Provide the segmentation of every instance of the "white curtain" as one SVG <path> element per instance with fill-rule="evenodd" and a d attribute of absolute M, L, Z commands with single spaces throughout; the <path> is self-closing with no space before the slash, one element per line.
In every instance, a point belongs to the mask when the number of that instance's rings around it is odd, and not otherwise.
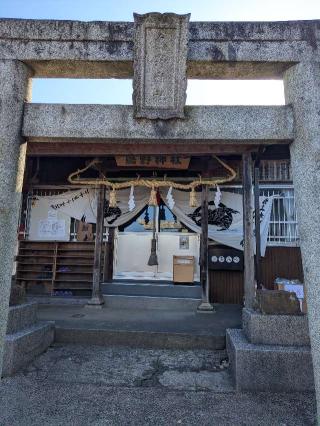
<path fill-rule="evenodd" d="M 222 192 L 219 208 L 215 208 L 214 201 L 215 191 L 209 191 L 209 218 L 208 235 L 210 239 L 228 246 L 243 250 L 243 216 L 242 195 L 228 192 Z M 97 199 L 96 189 L 82 189 L 52 196 L 40 197 L 34 200 L 31 212 L 31 219 L 40 216 L 35 212 L 40 210 L 45 217 L 49 217 L 53 212 L 90 223 L 96 223 Z M 130 194 L 130 188 L 116 191 L 117 207 L 108 207 L 109 190 L 106 194 L 105 225 L 109 227 L 117 227 L 129 222 L 142 211 L 148 203 L 150 195 L 150 189 L 143 187 L 135 187 L 134 192 L 135 208 L 130 212 L 128 203 Z M 201 207 L 193 208 L 189 206 L 189 191 L 184 191 L 173 189 L 172 194 L 174 201 L 172 212 L 186 226 L 197 233 L 201 233 Z M 272 207 L 273 197 L 260 196 L 261 255 L 265 255 L 270 217 Z M 167 190 L 161 190 L 161 198 L 166 202 Z M 201 203 L 201 193 L 196 193 L 197 203 L 199 207 Z"/>
<path fill-rule="evenodd" d="M 117 227 L 131 221 L 148 203 L 150 196 L 150 189 L 143 187 L 134 187 L 134 197 L 135 205 L 134 209 L 130 212 L 128 203 L 130 194 L 130 188 L 119 190 L 116 191 L 117 207 L 111 208 L 107 208 L 105 214 L 105 225 L 111 227 Z M 109 194 L 107 191 L 106 195 L 106 199 L 109 200 Z"/>
<path fill-rule="evenodd" d="M 83 220 L 88 223 L 96 223 L 97 207 L 97 191 L 92 188 L 86 189 L 71 191 L 51 196 L 45 196 L 37 197 L 33 200 L 31 213 L 31 217 L 37 217 L 37 212 L 41 211 L 46 217 L 53 212 L 80 220 Z M 108 203 L 110 192 L 106 190 L 105 226 L 117 227 L 128 222 L 140 212 L 145 207 L 149 200 L 150 190 L 144 187 L 135 187 L 134 192 L 135 208 L 130 212 L 128 203 L 130 192 L 130 188 L 116 191 L 117 203 L 117 207 L 112 208 L 108 207 Z"/>
<path fill-rule="evenodd" d="M 225 245 L 241 250 L 243 250 L 243 214 L 242 195 L 228 192 L 221 192 L 221 198 L 218 210 L 215 208 L 214 201 L 215 191 L 209 191 L 208 201 L 209 205 L 209 216 L 208 235 L 210 239 Z M 172 211 L 180 221 L 193 231 L 201 234 L 201 193 L 196 193 L 197 203 L 199 207 L 189 207 L 189 192 L 173 189 L 172 193 L 174 204 Z M 264 256 L 266 248 L 267 242 L 269 224 L 273 198 L 261 196 L 260 201 L 261 255 Z M 162 198 L 167 204 L 166 195 L 166 191 L 161 191 Z"/>

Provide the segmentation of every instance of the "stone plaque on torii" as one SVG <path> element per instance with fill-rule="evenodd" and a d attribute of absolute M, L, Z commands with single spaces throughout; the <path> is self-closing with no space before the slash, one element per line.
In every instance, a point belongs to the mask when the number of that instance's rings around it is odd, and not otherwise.
<path fill-rule="evenodd" d="M 134 48 L 134 59 L 133 100 L 135 118 L 161 119 L 184 118 L 184 110 L 187 84 L 186 69 L 188 34 L 188 26 L 190 14 L 180 15 L 169 13 L 162 14 L 158 13 L 149 13 L 144 15 L 134 14 L 135 25 Z"/>

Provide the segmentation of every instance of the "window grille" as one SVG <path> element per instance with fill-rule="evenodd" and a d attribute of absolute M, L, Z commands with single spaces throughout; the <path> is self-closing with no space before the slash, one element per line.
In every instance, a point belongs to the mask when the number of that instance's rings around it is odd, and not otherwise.
<path fill-rule="evenodd" d="M 293 185 L 277 184 L 279 185 L 260 185 L 260 195 L 269 196 L 267 197 L 274 196 L 274 199 L 271 213 L 268 237 L 268 246 L 299 246 L 299 242 L 298 227 L 295 204 L 294 191 Z M 220 188 L 223 190 L 242 194 L 242 185 L 228 185 Z"/>
<path fill-rule="evenodd" d="M 290 159 L 284 160 L 262 160 L 260 164 L 260 181 L 269 181 L 267 182 L 273 181 L 290 182 L 292 181 L 292 177 Z"/>

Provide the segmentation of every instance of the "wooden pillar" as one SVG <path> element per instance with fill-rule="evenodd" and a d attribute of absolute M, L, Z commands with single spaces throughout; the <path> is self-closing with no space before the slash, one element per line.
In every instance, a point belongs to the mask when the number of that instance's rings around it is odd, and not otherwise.
<path fill-rule="evenodd" d="M 254 196 L 255 218 L 255 243 L 256 241 L 255 248 L 255 277 L 258 289 L 262 289 L 261 274 L 261 245 L 260 222 L 260 204 L 259 200 L 260 192 L 259 182 L 260 176 L 260 169 L 259 167 L 260 161 L 256 161 L 254 165 Z"/>
<path fill-rule="evenodd" d="M 254 209 L 253 202 L 253 186 L 252 173 L 253 165 L 251 153 L 245 153 L 242 155 L 243 175 L 243 226 L 244 248 L 244 306 L 247 308 L 252 308 L 254 302 L 256 290 L 254 263 L 254 237 L 253 214 Z"/>
<path fill-rule="evenodd" d="M 95 241 L 94 257 L 93 276 L 92 295 L 91 299 L 88 303 L 88 305 L 92 305 L 101 306 L 104 302 L 101 291 L 101 260 L 103 237 L 104 216 L 105 186 L 100 186 L 98 191 L 97 210 L 96 232 Z"/>
<path fill-rule="evenodd" d="M 114 240 L 115 228 L 113 227 L 109 227 L 108 230 L 108 241 L 106 241 L 105 246 L 104 266 L 103 275 L 103 280 L 104 282 L 108 282 L 112 281 L 113 269 L 113 262 L 114 244 Z"/>
<path fill-rule="evenodd" d="M 198 308 L 199 311 L 213 312 L 213 307 L 210 303 L 209 296 L 209 285 L 208 262 L 208 185 L 202 186 L 201 209 L 201 236 L 200 259 L 200 279 L 202 291 L 202 299 L 201 303 Z"/>

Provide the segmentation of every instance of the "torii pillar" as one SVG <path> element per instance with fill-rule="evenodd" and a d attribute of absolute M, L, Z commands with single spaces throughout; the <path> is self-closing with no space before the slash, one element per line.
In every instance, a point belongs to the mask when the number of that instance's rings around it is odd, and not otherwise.
<path fill-rule="evenodd" d="M 24 101 L 30 98 L 31 90 L 30 69 L 20 61 L 10 60 L 0 60 L 0 79 L 1 83 L 0 90 L 0 379 L 1 377 L 4 346 L 7 324 L 8 312 L 15 247 L 17 240 L 17 228 L 20 211 L 21 192 L 22 188 L 25 163 L 26 143 L 21 136 L 21 132 L 23 119 Z"/>
<path fill-rule="evenodd" d="M 320 425 L 320 404 L 320 123 L 320 64 L 308 62 L 295 65 L 287 70 L 284 77 L 286 103 L 292 105 L 294 114 L 295 136 L 290 148 L 296 202 L 305 285 L 307 295 L 308 317 L 315 382 L 318 412 L 318 421 Z"/>

